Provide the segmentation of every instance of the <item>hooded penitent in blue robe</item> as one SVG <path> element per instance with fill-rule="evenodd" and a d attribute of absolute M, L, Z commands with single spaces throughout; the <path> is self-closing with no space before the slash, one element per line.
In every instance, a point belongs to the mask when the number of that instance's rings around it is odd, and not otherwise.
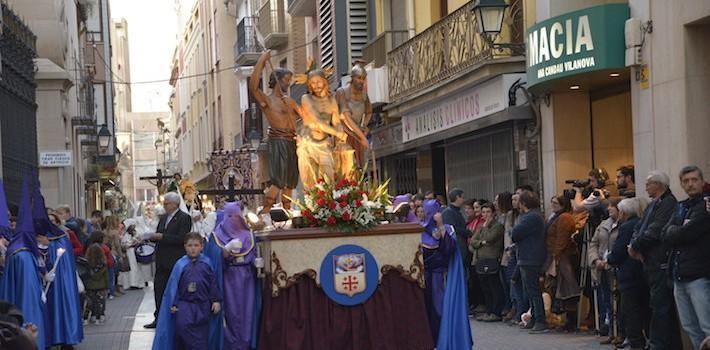
<path fill-rule="evenodd" d="M 439 350 L 457 350 L 472 349 L 472 340 L 468 315 L 466 282 L 460 255 L 456 246 L 455 233 L 452 226 L 444 225 L 445 231 L 439 239 L 435 238 L 434 234 L 437 229 L 437 224 L 434 219 L 434 215 L 439 212 L 440 204 L 435 200 L 426 200 L 423 205 L 426 217 L 422 224 L 425 230 L 421 238 L 423 249 L 425 280 L 426 285 L 425 298 L 432 336 L 436 343 Z"/>
<path fill-rule="evenodd" d="M 32 210 L 30 202 L 30 195 L 29 180 L 25 178 L 23 187 L 16 232 L 8 247 L 5 270 L 0 285 L 0 299 L 13 304 L 21 310 L 24 317 L 25 322 L 34 324 L 38 327 L 37 349 L 44 349 L 46 345 L 47 330 L 45 326 L 45 306 L 41 299 L 42 289 L 42 284 L 38 266 L 39 251 L 37 245 L 32 218 Z"/>
<path fill-rule="evenodd" d="M 182 275 L 188 265 L 192 263 L 192 259 L 186 255 L 176 261 L 171 273 L 163 296 L 158 315 L 156 334 L 153 340 L 152 350 L 175 350 L 175 338 L 177 314 L 180 310 L 176 313 L 171 313 L 171 307 L 176 304 L 179 293 L 180 281 Z M 200 262 L 212 266 L 210 259 L 201 253 L 197 259 Z M 217 317 L 210 313 L 210 328 L 209 332 L 210 336 L 210 344 L 212 340 L 210 335 L 214 333 L 212 329 L 216 324 L 211 321 Z"/>
<path fill-rule="evenodd" d="M 48 262 L 54 264 L 57 258 L 57 248 L 64 248 L 65 252 L 57 264 L 55 272 L 55 278 L 48 291 L 46 305 L 48 316 L 49 341 L 47 345 L 58 345 L 63 344 L 70 345 L 79 344 L 83 339 L 83 329 L 79 293 L 77 283 L 75 260 L 71 243 L 67 233 L 55 225 L 50 221 L 45 208 L 45 201 L 40 191 L 39 182 L 35 177 L 32 196 L 33 200 L 33 219 L 36 232 L 47 236 L 49 240 L 48 256 Z"/>
<path fill-rule="evenodd" d="M 260 286 L 256 279 L 253 263 L 256 256 L 256 248 L 254 238 L 242 215 L 241 206 L 239 202 L 231 202 L 226 204 L 205 253 L 211 258 L 220 290 L 225 291 L 223 298 L 224 302 L 218 319 L 212 322 L 225 325 L 225 328 L 219 327 L 213 327 L 210 336 L 210 350 L 217 349 L 232 349 L 239 350 L 256 348 L 261 300 Z M 243 243 L 238 252 L 232 252 L 229 257 L 224 258 L 223 253 L 225 246 L 234 239 L 238 239 Z"/>
<path fill-rule="evenodd" d="M 394 198 L 394 199 L 392 203 L 392 207 L 395 208 L 401 203 L 405 203 L 409 204 L 410 200 L 410 196 L 408 195 L 399 195 Z M 408 212 L 406 217 L 402 218 L 405 222 L 413 223 L 417 223 L 419 221 L 415 214 L 416 209 L 412 210 L 411 208 Z"/>

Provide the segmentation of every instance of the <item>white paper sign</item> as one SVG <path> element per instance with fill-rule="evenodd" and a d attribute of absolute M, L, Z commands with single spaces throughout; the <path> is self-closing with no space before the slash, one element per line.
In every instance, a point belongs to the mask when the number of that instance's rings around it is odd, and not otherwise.
<path fill-rule="evenodd" d="M 56 151 L 54 152 L 40 152 L 39 159 L 39 163 L 40 167 L 64 167 L 72 165 L 72 155 L 71 151 Z"/>

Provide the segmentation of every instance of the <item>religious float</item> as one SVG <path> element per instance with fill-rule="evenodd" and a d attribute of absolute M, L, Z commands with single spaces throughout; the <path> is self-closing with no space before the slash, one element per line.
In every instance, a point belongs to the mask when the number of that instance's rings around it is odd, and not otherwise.
<path fill-rule="evenodd" d="M 311 190 L 306 191 L 303 202 L 296 202 L 301 216 L 290 221 L 309 227 L 257 232 L 256 236 L 260 253 L 265 259 L 263 278 L 263 298 L 258 349 L 433 349 L 434 345 L 429 328 L 424 298 L 424 276 L 421 243 L 422 225 L 403 223 L 380 224 L 388 201 L 385 184 L 381 186 L 370 186 L 366 180 L 352 181 L 344 179 L 332 184 L 320 179 Z"/>

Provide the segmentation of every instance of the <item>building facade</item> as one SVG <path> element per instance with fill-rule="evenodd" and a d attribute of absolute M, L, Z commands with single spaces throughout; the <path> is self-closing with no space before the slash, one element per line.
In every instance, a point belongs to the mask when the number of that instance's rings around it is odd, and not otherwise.
<path fill-rule="evenodd" d="M 20 1 L 11 1 L 12 6 L 27 20 L 30 27 L 37 32 L 37 51 L 35 79 L 37 83 L 37 142 L 40 178 L 48 206 L 68 204 L 76 215 L 83 215 L 95 209 L 115 209 L 120 206 L 121 196 L 114 180 L 116 156 L 114 139 L 113 94 L 111 86 L 111 46 L 109 37 L 108 0 L 39 0 L 34 2 Z M 99 139 L 107 143 L 101 144 Z"/>
<path fill-rule="evenodd" d="M 375 1 L 370 3 L 370 10 L 374 15 L 369 28 L 370 41 L 365 48 L 365 60 L 371 63 L 368 85 L 370 97 L 376 105 L 372 135 L 373 150 L 382 176 L 391 179 L 391 193 L 411 193 L 433 191 L 442 194 L 455 187 L 462 188 L 468 197 L 492 199 L 498 192 L 511 191 L 517 184 L 526 183 L 540 189 L 539 135 L 538 122 L 523 93 L 526 80 L 522 46 L 523 12 L 522 1 L 510 1 L 500 34 L 490 39 L 479 32 L 477 20 L 473 11 L 474 1 L 415 1 L 403 2 Z M 514 45 L 504 47 L 500 43 Z"/>
<path fill-rule="evenodd" d="M 705 100 L 708 84 L 707 41 L 702 39 L 709 33 L 710 6 L 704 1 L 669 2 L 657 1 L 527 1 L 530 10 L 527 32 L 527 75 L 530 90 L 534 93 L 539 104 L 542 117 L 544 180 L 547 197 L 563 191 L 567 179 L 585 178 L 591 168 L 605 168 L 612 178 L 619 166 L 635 164 L 637 189 L 639 195 L 645 195 L 641 187 L 649 170 L 658 169 L 671 175 L 673 192 L 677 195 L 684 196 L 676 175 L 683 165 L 696 164 L 705 171 L 710 171 L 709 148 L 703 137 L 710 131 L 710 120 Z"/>

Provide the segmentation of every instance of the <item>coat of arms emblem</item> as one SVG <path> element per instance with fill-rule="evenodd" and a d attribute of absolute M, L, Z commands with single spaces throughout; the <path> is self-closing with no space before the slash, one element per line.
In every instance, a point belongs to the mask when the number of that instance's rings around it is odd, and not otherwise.
<path fill-rule="evenodd" d="M 334 288 L 337 293 L 347 295 L 349 298 L 356 294 L 363 292 L 367 289 L 366 282 L 366 271 L 365 254 L 351 254 L 334 255 L 333 260 Z"/>

